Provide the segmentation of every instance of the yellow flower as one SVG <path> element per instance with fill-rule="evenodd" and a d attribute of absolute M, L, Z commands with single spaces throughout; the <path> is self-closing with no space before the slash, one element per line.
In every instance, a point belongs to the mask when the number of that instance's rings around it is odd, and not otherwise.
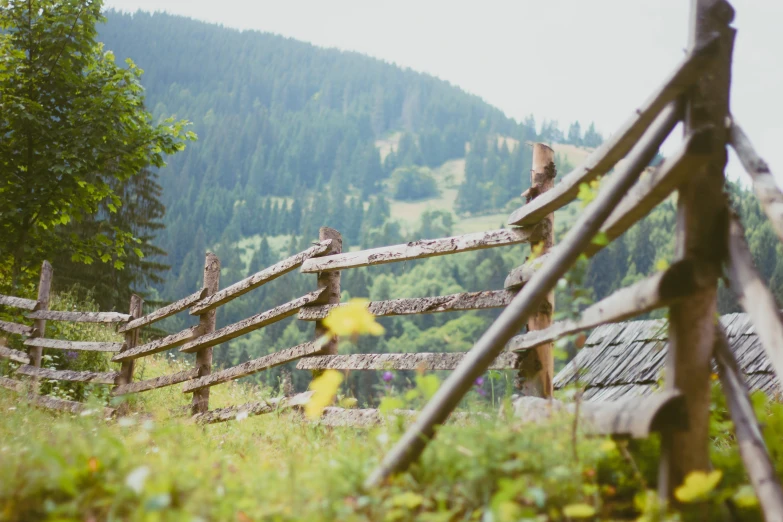
<path fill-rule="evenodd" d="M 597 514 L 595 508 L 587 504 L 581 503 L 567 505 L 563 509 L 563 513 L 566 517 L 574 519 L 589 518 L 593 517 Z"/>
<path fill-rule="evenodd" d="M 305 413 L 308 418 L 312 420 L 319 419 L 325 407 L 332 403 L 341 382 L 343 378 L 340 372 L 333 370 L 327 370 L 320 376 L 316 378 L 311 382 L 309 387 L 314 393 L 308 402 L 305 406 Z"/>
<path fill-rule="evenodd" d="M 722 478 L 722 470 L 716 470 L 709 473 L 701 471 L 695 471 L 688 474 L 684 483 L 675 490 L 675 496 L 680 502 L 687 503 L 700 501 L 705 499 L 711 491 L 713 491 Z"/>
<path fill-rule="evenodd" d="M 369 334 L 370 335 L 379 336 L 384 333 L 384 329 L 380 324 L 375 321 L 375 316 L 368 311 L 368 305 L 369 301 L 365 299 L 353 299 L 345 305 L 338 306 L 332 309 L 324 320 L 323 323 L 333 335 L 342 336 Z"/>

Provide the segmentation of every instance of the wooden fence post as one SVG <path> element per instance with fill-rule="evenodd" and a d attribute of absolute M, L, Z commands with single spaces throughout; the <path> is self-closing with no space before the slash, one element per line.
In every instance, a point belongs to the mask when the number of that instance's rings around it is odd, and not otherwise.
<path fill-rule="evenodd" d="M 710 470 L 708 426 L 709 421 L 711 361 L 714 347 L 717 283 L 727 251 L 729 213 L 724 193 L 724 172 L 727 140 L 726 119 L 729 113 L 729 95 L 734 29 L 729 26 L 734 14 L 733 8 L 724 0 L 692 0 L 690 46 L 698 46 L 719 33 L 719 47 L 711 63 L 694 85 L 687 102 L 684 130 L 686 135 L 711 127 L 713 140 L 705 140 L 703 153 L 710 158 L 703 168 L 694 171 L 679 189 L 678 196 L 676 259 L 689 259 L 696 263 L 706 284 L 699 291 L 670 307 L 669 342 L 665 373 L 666 387 L 679 390 L 684 394 L 688 429 L 663 433 L 659 477 L 659 493 L 663 499 L 673 499 L 673 492 L 691 471 Z"/>
<path fill-rule="evenodd" d="M 212 295 L 218 291 L 221 265 L 218 258 L 213 252 L 207 252 L 205 262 L 203 287 L 207 289 L 206 297 Z M 196 352 L 196 367 L 198 371 L 198 377 L 203 377 L 211 374 L 212 358 L 212 347 L 207 347 Z M 209 386 L 194 392 L 192 402 L 192 414 L 205 413 L 209 408 Z M 199 316 L 199 335 L 204 335 L 215 332 L 217 307 Z"/>
<path fill-rule="evenodd" d="M 130 359 L 121 363 L 121 367 L 115 383 L 117 386 L 131 383 L 135 364 L 135 359 Z M 131 320 L 136 319 L 142 316 L 143 300 L 140 296 L 132 293 L 130 302 L 129 315 L 131 316 Z M 130 350 L 138 345 L 140 334 L 140 328 L 129 330 L 125 333 L 125 347 L 123 351 Z"/>
<path fill-rule="evenodd" d="M 520 354 L 519 373 L 521 391 L 525 395 L 549 398 L 553 393 L 554 362 L 553 355 L 553 343 L 548 343 Z M 534 143 L 533 148 L 533 156 L 531 174 L 531 187 L 523 194 L 529 202 L 539 195 L 553 188 L 556 175 L 553 149 L 542 143 Z M 530 316 L 527 323 L 528 331 L 544 330 L 552 324 L 552 316 L 554 308 L 554 292 L 550 292 L 540 305 L 538 311 Z M 542 237 L 543 250 L 538 255 L 546 254 L 554 244 L 554 212 L 543 218 L 550 222 L 549 232 Z"/>
<path fill-rule="evenodd" d="M 51 285 L 53 276 L 53 269 L 51 265 L 48 261 L 43 261 L 40 274 L 37 299 L 39 304 L 37 310 L 48 310 L 49 306 Z M 42 352 L 44 348 L 31 346 L 28 350 L 31 365 L 37 368 L 41 367 Z M 32 337 L 45 337 L 46 320 L 37 318 L 34 322 L 34 331 Z"/>
<path fill-rule="evenodd" d="M 341 296 L 340 277 L 341 271 L 327 271 L 325 272 L 319 272 L 317 276 L 317 288 L 328 288 L 312 305 L 339 304 Z M 325 256 L 342 253 L 342 235 L 337 231 L 328 227 L 321 227 L 319 230 L 319 241 L 332 240 L 330 248 L 321 255 Z M 320 353 L 324 355 L 333 355 L 337 354 L 338 344 L 336 339 L 333 339 L 325 345 Z M 322 320 L 317 320 L 315 326 L 315 334 L 316 340 L 328 332 L 323 325 Z"/>

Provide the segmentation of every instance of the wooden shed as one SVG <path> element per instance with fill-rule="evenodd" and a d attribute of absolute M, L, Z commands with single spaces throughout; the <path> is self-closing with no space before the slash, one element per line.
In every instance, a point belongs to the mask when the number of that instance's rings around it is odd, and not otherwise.
<path fill-rule="evenodd" d="M 667 321 L 663 319 L 634 321 L 604 325 L 593 329 L 581 351 L 554 378 L 554 389 L 560 389 L 575 382 L 578 374 L 580 384 L 586 385 L 583 399 L 593 401 L 602 401 L 649 395 L 660 387 L 667 349 Z M 730 347 L 740 366 L 750 391 L 761 390 L 770 395 L 780 395 L 783 390 L 775 377 L 774 372 L 748 315 L 744 313 L 733 313 L 722 316 L 720 321 L 727 334 Z"/>

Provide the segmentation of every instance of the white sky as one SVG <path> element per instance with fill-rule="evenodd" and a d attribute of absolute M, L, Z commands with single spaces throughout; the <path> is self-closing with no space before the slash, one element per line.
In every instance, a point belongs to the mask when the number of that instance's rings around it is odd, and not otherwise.
<path fill-rule="evenodd" d="M 540 126 L 543 119 L 556 119 L 564 130 L 575 119 L 586 125 L 593 120 L 605 137 L 618 127 L 653 90 L 682 57 L 688 38 L 689 0 L 481 0 L 397 0 L 393 2 L 350 0 L 105 0 L 105 6 L 125 10 L 162 10 L 236 28 L 272 32 L 323 46 L 355 51 L 437 76 L 485 99 L 519 121 L 532 112 Z M 732 112 L 775 173 L 783 180 L 783 88 L 783 30 L 783 0 L 732 0 L 737 13 L 734 24 L 738 31 L 735 49 Z M 743 175 L 736 160 L 729 165 L 733 179 Z"/>

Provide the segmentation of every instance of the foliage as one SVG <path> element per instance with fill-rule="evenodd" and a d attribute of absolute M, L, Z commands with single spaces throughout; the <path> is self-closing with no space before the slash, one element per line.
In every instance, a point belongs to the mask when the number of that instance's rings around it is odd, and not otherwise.
<path fill-rule="evenodd" d="M 438 195 L 437 183 L 431 173 L 427 170 L 414 167 L 399 167 L 392 172 L 390 182 L 394 198 L 400 200 L 416 200 L 432 198 Z"/>
<path fill-rule="evenodd" d="M 73 261 L 89 264 L 99 260 L 121 270 L 129 255 L 142 256 L 138 239 L 128 227 L 105 219 L 123 204 L 118 187 L 149 165 L 160 167 L 164 165 L 164 156 L 182 150 L 185 140 L 196 138 L 193 133 L 185 131 L 186 122 L 169 119 L 156 125 L 143 107 L 143 89 L 139 81 L 142 71 L 129 59 L 124 68 L 115 64 L 114 55 L 96 42 L 96 24 L 101 21 L 101 1 L 81 0 L 58 1 L 52 0 L 19 1 L 4 0 L 0 12 L 0 74 L 0 165 L 3 173 L 0 179 L 0 247 L 4 264 L 10 266 L 15 284 L 21 276 L 31 277 L 42 260 L 60 252 L 68 252 Z M 93 234 L 63 233 L 62 227 L 72 222 L 80 223 L 101 213 L 106 224 Z"/>
<path fill-rule="evenodd" d="M 619 444 L 603 438 L 572 437 L 570 417 L 556 417 L 544 424 L 527 425 L 495 414 L 450 422 L 441 429 L 416 466 L 377 489 L 363 490 L 362 481 L 401 435 L 406 422 L 392 413 L 394 409 L 416 407 L 438 385 L 432 374 L 422 374 L 412 395 L 401 389 L 384 425 L 366 430 L 320 427 L 294 411 L 240 419 L 203 428 L 177 416 L 190 399 L 175 386 L 147 392 L 133 398 L 129 415 L 109 424 L 93 415 L 57 415 L 31 408 L 17 395 L 0 389 L 0 458 L 0 520 L 305 520 L 542 520 L 621 519 L 694 521 L 712 519 L 728 501 L 740 520 L 761 520 L 758 506 L 749 490 L 735 443 L 723 427 L 714 438 L 713 461 L 724 477 L 701 502 L 683 505 L 682 511 L 654 518 L 659 506 L 654 491 L 658 453 L 656 441 L 632 441 L 623 453 Z M 783 438 L 783 407 L 757 396 L 753 399 L 764 422 L 764 434 L 773 455 L 779 455 Z M 265 399 L 273 390 L 232 383 L 212 388 L 211 399 L 214 408 Z M 180 371 L 185 367 L 156 356 L 139 360 L 144 379 Z M 484 412 L 474 393 L 464 406 L 470 411 Z M 714 422 L 726 412 L 716 403 Z M 570 457 L 574 442 L 578 445 L 579 460 Z"/>

